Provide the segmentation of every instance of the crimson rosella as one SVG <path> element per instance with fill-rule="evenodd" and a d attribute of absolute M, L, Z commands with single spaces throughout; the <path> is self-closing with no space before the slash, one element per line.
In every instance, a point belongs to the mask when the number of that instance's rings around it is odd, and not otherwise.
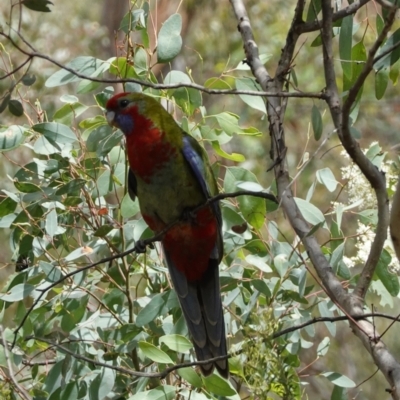
<path fill-rule="evenodd" d="M 217 194 L 218 190 L 207 155 L 195 139 L 183 131 L 168 112 L 154 98 L 138 93 L 120 93 L 108 100 L 106 107 L 106 115 L 108 123 L 122 130 L 126 138 L 126 149 L 130 167 L 128 180 L 129 192 L 133 199 L 137 196 L 143 218 L 151 229 L 158 234 L 172 222 L 179 221 L 162 237 L 162 245 L 166 263 L 190 333 L 198 360 L 205 360 L 227 354 L 223 312 L 220 294 L 219 273 L 218 267 L 223 254 L 223 246 L 221 229 L 222 221 L 219 205 L 215 202 L 194 212 L 196 207 L 205 203 L 207 199 Z M 227 358 L 200 366 L 203 375 L 211 374 L 215 366 L 222 376 L 228 377 L 229 373 Z"/>

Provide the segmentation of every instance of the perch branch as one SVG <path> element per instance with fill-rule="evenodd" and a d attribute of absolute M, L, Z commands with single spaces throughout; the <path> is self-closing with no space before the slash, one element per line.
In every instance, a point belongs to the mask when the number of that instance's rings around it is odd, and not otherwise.
<path fill-rule="evenodd" d="M 14 331 L 14 339 L 12 344 L 12 348 L 15 346 L 18 333 L 23 326 L 27 318 L 48 291 L 62 283 L 64 280 L 84 271 L 93 268 L 98 265 L 108 263 L 116 259 L 122 258 L 135 252 L 139 253 L 143 252 L 145 248 L 153 243 L 161 240 L 167 231 L 181 221 L 179 220 L 174 221 L 167 226 L 160 232 L 152 237 L 139 242 L 132 248 L 125 251 L 102 259 L 98 261 L 82 267 L 62 276 L 61 278 L 42 289 L 37 289 L 40 293 L 26 313 L 18 326 Z M 272 194 L 264 192 L 258 192 L 242 190 L 231 193 L 221 193 L 209 199 L 204 203 L 195 208 L 192 212 L 196 212 L 212 203 L 223 199 L 236 197 L 246 195 L 263 198 L 278 203 L 276 197 Z"/>
<path fill-rule="evenodd" d="M 330 2 L 322 2 L 322 8 L 323 22 L 321 25 L 322 35 L 324 69 L 327 86 L 326 92 L 328 96 L 328 104 L 334 125 L 338 132 L 339 137 L 347 150 L 350 149 L 351 154 L 358 154 L 354 157 L 358 160 L 364 156 L 358 146 L 358 144 L 351 136 L 349 131 L 348 110 L 345 117 L 342 112 L 340 99 L 336 81 L 336 76 L 334 67 L 332 45 L 333 14 Z M 390 392 L 393 399 L 400 400 L 400 365 L 376 333 L 375 328 L 370 322 L 363 320 L 356 326 L 352 321 L 350 324 L 354 333 L 361 341 L 364 346 L 373 358 L 376 364 L 390 384 Z M 347 312 L 352 315 L 363 315 L 363 297 L 357 296 L 357 292 L 343 297 L 340 302 Z M 361 82 L 359 78 L 355 85 L 350 100 L 346 100 L 346 108 L 349 110 L 353 101 L 357 95 L 356 91 Z M 370 52 L 369 59 L 373 60 L 374 54 Z M 381 184 L 375 174 L 374 176 L 380 186 Z M 362 330 L 358 329 L 361 324 Z M 363 293 L 364 289 L 358 292 Z M 387 223 L 383 222 L 386 226 L 387 230 Z M 346 133 L 342 128 L 345 127 Z M 365 277 L 362 281 L 366 282 Z"/>

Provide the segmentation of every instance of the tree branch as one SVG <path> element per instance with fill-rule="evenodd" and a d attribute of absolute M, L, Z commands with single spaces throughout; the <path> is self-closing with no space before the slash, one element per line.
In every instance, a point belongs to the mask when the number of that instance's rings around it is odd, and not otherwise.
<path fill-rule="evenodd" d="M 364 154 L 356 141 L 351 135 L 350 128 L 350 112 L 365 81 L 373 69 L 374 62 L 374 58 L 379 48 L 386 39 L 388 33 L 394 21 L 397 9 L 393 8 L 390 12 L 381 33 L 369 51 L 367 60 L 359 76 L 354 84 L 350 89 L 347 97 L 343 105 L 342 114 L 342 128 L 339 132 L 339 137 L 343 145 L 347 152 L 360 169 L 373 188 L 377 199 L 378 211 L 378 221 L 374 238 L 368 258 L 360 276 L 354 294 L 364 299 L 368 289 L 381 254 L 387 235 L 389 220 L 388 198 L 384 173 L 378 170 Z"/>
<path fill-rule="evenodd" d="M 335 22 L 347 16 L 354 14 L 361 8 L 372 0 L 358 0 L 360 1 L 355 1 L 351 4 L 344 8 L 333 14 L 332 21 Z M 298 26 L 298 33 L 300 34 L 319 30 L 322 24 L 322 20 L 314 20 L 316 21 L 307 22 L 302 24 Z"/>
<path fill-rule="evenodd" d="M 400 227 L 399 223 L 400 219 L 400 179 L 399 179 L 393 199 L 392 204 L 390 219 L 390 233 L 393 244 L 394 249 L 396 253 L 398 259 L 400 260 Z"/>
<path fill-rule="evenodd" d="M 350 320 L 353 319 L 357 321 L 372 317 L 372 318 L 379 317 L 391 320 L 395 322 L 400 322 L 399 319 L 400 316 L 394 317 L 390 315 L 383 313 L 366 313 L 362 315 L 355 315 L 351 316 L 350 315 L 351 319 L 347 315 L 332 317 L 316 317 L 310 320 L 279 331 L 273 334 L 271 338 L 274 339 L 284 335 L 314 324 L 321 322 L 333 322 Z"/>
<path fill-rule="evenodd" d="M 357 161 L 365 157 L 359 148 L 357 143 L 351 136 L 349 130 L 349 111 L 342 112 L 339 94 L 336 82 L 336 77 L 333 60 L 332 43 L 333 14 L 330 2 L 322 2 L 322 9 L 323 21 L 321 25 L 322 33 L 324 67 L 325 77 L 327 85 L 328 104 L 334 125 L 338 132 L 339 137 L 348 152 L 354 156 Z M 368 321 L 362 320 L 356 325 L 351 320 L 350 325 L 354 333 L 361 341 L 367 350 L 372 356 L 376 364 L 380 369 L 391 386 L 390 390 L 393 400 L 400 400 L 400 365 L 388 350 L 383 342 L 377 337 L 375 327 Z M 363 315 L 362 302 L 362 298 L 353 293 L 339 298 L 339 302 L 344 308 L 348 314 L 355 315 Z M 356 89 L 353 89 L 351 100 L 347 100 L 346 108 L 349 110 L 353 101 L 357 96 Z M 369 176 L 375 176 L 372 179 L 377 181 L 378 186 L 382 185 L 382 179 L 378 178 L 377 172 L 368 172 Z M 387 216 L 384 215 L 382 224 L 387 226 Z M 379 194 L 380 202 L 387 195 Z M 365 276 L 362 283 L 363 287 L 366 280 L 371 278 Z M 373 60 L 373 54 L 370 52 L 369 59 Z M 362 294 L 365 288 L 358 292 Z M 359 79 L 357 86 L 362 81 Z M 381 204 L 380 207 L 388 207 Z M 383 210 L 383 214 L 388 213 Z M 373 61 L 369 61 L 369 65 Z"/>
<path fill-rule="evenodd" d="M 135 252 L 138 253 L 143 253 L 146 247 L 157 241 L 161 241 L 164 235 L 174 226 L 181 221 L 181 219 L 177 219 L 164 228 L 163 230 L 152 237 L 138 242 L 134 247 L 123 252 L 118 253 L 77 269 L 62 276 L 61 278 L 42 289 L 37 289 L 40 293 L 30 307 L 22 319 L 20 323 L 14 331 L 14 339 L 12 344 L 12 348 L 15 346 L 18 333 L 23 326 L 27 318 L 48 291 L 62 283 L 65 280 L 77 274 L 102 264 L 108 263 L 116 259 L 122 258 Z M 233 198 L 245 195 L 263 198 L 278 203 L 276 197 L 272 194 L 265 192 L 258 192 L 243 190 L 231 193 L 221 193 L 211 198 L 207 199 L 208 200 L 191 211 L 194 213 L 216 201 L 228 198 Z"/>
<path fill-rule="evenodd" d="M 53 347 L 56 347 L 60 351 L 68 354 L 75 358 L 101 367 L 108 368 L 133 377 L 138 377 L 157 378 L 164 379 L 172 372 L 176 370 L 193 366 L 205 365 L 211 362 L 214 362 L 230 358 L 232 355 L 227 355 L 216 357 L 209 359 L 201 361 L 197 361 L 185 363 L 177 364 L 168 368 L 161 372 L 155 372 L 157 373 L 135 371 L 130 369 L 109 364 L 97 361 L 91 358 L 76 353 L 70 350 L 61 344 L 53 342 L 44 338 L 31 336 L 26 339 L 32 339 L 46 343 Z"/>
<path fill-rule="evenodd" d="M 267 110 L 269 121 L 269 128 L 272 141 L 272 154 L 279 199 L 290 223 L 305 247 L 312 263 L 320 278 L 324 289 L 335 303 L 350 319 L 350 325 L 365 347 L 372 355 L 377 365 L 383 372 L 391 387 L 393 398 L 397 400 L 400 386 L 400 366 L 385 346 L 382 341 L 376 338 L 375 329 L 369 321 L 361 320 L 357 322 L 352 316 L 363 315 L 362 303 L 359 298 L 348 293 L 342 286 L 333 271 L 314 236 L 309 234 L 310 228 L 295 203 L 290 187 L 289 175 L 285 165 L 286 147 L 283 126 L 282 127 L 283 116 L 280 98 L 270 97 L 267 103 Z M 252 35 L 242 31 L 243 20 L 251 29 L 245 9 L 241 0 L 230 0 L 239 21 L 239 30 L 242 35 L 247 60 L 255 76 L 265 91 L 281 91 L 283 86 L 283 73 L 289 70 L 294 48 L 294 43 L 302 23 L 299 19 L 298 9 L 302 10 L 302 0 L 298 0 L 297 7 L 284 51 L 278 66 L 282 74 L 272 79 L 268 73 L 260 70 L 252 65 L 256 47 L 252 41 Z M 340 131 L 342 123 L 341 105 L 336 84 L 336 78 L 333 63 L 332 42 L 333 14 L 330 1 L 322 1 L 323 20 L 321 33 L 323 45 L 324 68 L 327 86 L 328 103 L 336 130 Z M 368 1 L 353 3 L 354 9 L 346 9 L 351 14 Z M 250 53 L 253 57 L 249 58 Z"/>
<path fill-rule="evenodd" d="M 146 87 L 163 90 L 180 88 L 184 87 L 188 88 L 192 88 L 211 95 L 237 95 L 241 94 L 253 96 L 266 96 L 279 97 L 310 98 L 325 99 L 325 94 L 322 92 L 316 93 L 290 92 L 283 92 L 279 93 L 275 92 L 263 92 L 247 90 L 235 90 L 237 89 L 228 90 L 210 89 L 195 83 L 156 84 L 133 78 L 127 79 L 117 79 L 98 78 L 82 74 L 46 55 L 36 51 L 28 51 L 20 47 L 10 36 L 3 32 L 0 32 L 0 36 L 4 37 L 19 51 L 28 57 L 28 61 L 37 58 L 43 59 L 51 63 L 81 79 L 88 80 L 94 82 L 113 84 L 120 83 L 126 83 L 130 82 L 139 84 Z M 9 75 L 7 75 L 0 78 L 1 81 Z M 21 69 L 20 65 L 16 70 Z"/>

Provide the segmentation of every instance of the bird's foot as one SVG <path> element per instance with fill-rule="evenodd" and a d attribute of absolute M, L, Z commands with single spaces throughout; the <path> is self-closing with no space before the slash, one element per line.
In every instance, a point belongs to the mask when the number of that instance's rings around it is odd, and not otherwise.
<path fill-rule="evenodd" d="M 185 209 L 182 214 L 182 220 L 185 221 L 189 222 L 192 224 L 194 224 L 196 221 L 197 214 L 195 213 L 193 209 Z"/>
<path fill-rule="evenodd" d="M 135 249 L 136 253 L 141 254 L 146 252 L 147 247 L 151 248 L 149 249 L 154 249 L 154 245 L 155 244 L 151 243 L 146 244 L 144 240 L 137 240 L 135 244 Z"/>
<path fill-rule="evenodd" d="M 136 240 L 135 246 L 136 252 L 139 254 L 145 253 L 147 247 L 144 241 L 142 240 L 138 240 L 137 242 Z"/>

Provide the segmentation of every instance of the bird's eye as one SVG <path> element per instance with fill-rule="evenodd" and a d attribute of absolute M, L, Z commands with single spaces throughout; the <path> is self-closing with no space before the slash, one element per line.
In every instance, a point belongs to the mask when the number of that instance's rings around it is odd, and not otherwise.
<path fill-rule="evenodd" d="M 130 101 L 125 99 L 120 102 L 120 107 L 123 108 L 127 107 L 129 103 L 129 102 Z"/>

